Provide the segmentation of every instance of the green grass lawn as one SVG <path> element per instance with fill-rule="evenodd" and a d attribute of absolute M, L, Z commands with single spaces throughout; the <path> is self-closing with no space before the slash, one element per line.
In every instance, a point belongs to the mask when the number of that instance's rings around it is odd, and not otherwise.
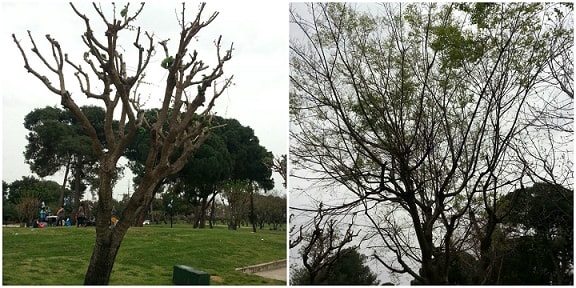
<path fill-rule="evenodd" d="M 260 230 L 256 233 L 251 233 L 251 228 L 242 228 L 236 231 L 231 231 L 222 226 L 211 229 L 192 229 L 190 225 L 182 224 L 174 225 L 174 229 L 164 224 L 129 228 L 116 259 L 109 285 L 173 285 L 172 280 L 173 266 L 178 264 L 185 265 L 204 271 L 211 275 L 210 285 L 286 285 L 286 282 L 268 279 L 235 271 L 236 268 L 279 260 L 287 258 L 285 231 Z M 91 255 L 95 238 L 95 228 L 58 227 L 42 228 L 3 228 L 3 246 L 2 285 L 82 285 Z"/>

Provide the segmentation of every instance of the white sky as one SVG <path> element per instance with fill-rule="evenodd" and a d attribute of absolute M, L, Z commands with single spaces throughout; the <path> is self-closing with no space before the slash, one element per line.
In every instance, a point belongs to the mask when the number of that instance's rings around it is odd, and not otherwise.
<path fill-rule="evenodd" d="M 212 43 L 221 34 L 223 50 L 234 43 L 232 58 L 224 68 L 225 76 L 234 75 L 234 85 L 217 100 L 215 110 L 219 116 L 238 119 L 243 125 L 252 127 L 261 144 L 277 156 L 287 153 L 288 107 L 288 3 L 277 1 L 258 2 L 242 1 L 212 1 L 207 4 L 203 15 L 205 19 L 215 11 L 221 12 L 215 21 L 200 32 L 198 41 L 189 50 L 199 50 L 199 57 L 209 64 L 216 57 Z M 2 180 L 10 182 L 32 174 L 25 162 L 23 154 L 27 141 L 25 137 L 28 132 L 23 126 L 24 116 L 34 109 L 49 106 L 61 107 L 59 97 L 49 92 L 40 81 L 25 71 L 23 60 L 10 34 L 15 33 L 28 53 L 31 46 L 26 31 L 32 32 L 37 45 L 45 45 L 46 39 L 44 35 L 49 34 L 61 43 L 64 52 L 68 52 L 72 58 L 79 59 L 86 49 L 79 37 L 84 31 L 84 23 L 73 11 L 67 2 L 55 1 L 1 1 L 0 18 L 3 75 L 0 85 L 2 93 Z M 148 1 L 136 22 L 145 31 L 153 32 L 157 36 L 155 42 L 169 38 L 172 45 L 176 45 L 179 37 L 179 27 L 175 15 L 181 11 L 181 1 Z M 145 95 L 150 92 L 149 105 L 158 105 L 160 97 L 153 89 L 162 89 L 166 71 L 160 67 L 163 52 L 158 44 L 156 57 L 147 70 L 147 81 L 160 84 L 142 87 L 140 92 Z M 100 20 L 96 15 L 90 1 L 75 3 L 78 9 L 92 19 L 91 24 L 96 25 Z M 116 187 L 114 195 L 118 199 L 131 185 L 129 169 L 125 169 L 126 176 Z M 69 81 L 67 85 L 77 103 L 82 106 L 89 103 L 84 96 L 78 92 L 76 82 Z M 186 2 L 188 20 L 195 17 L 199 2 Z M 275 190 L 284 192 L 281 178 L 274 172 Z M 111 1 L 102 1 L 101 6 L 106 13 L 112 10 Z M 47 178 L 62 183 L 63 172 Z M 134 12 L 140 2 L 132 2 L 129 10 Z M 117 2 L 119 11 L 125 2 Z M 104 31 L 94 28 L 96 35 Z M 49 56 L 51 52 L 46 49 L 44 55 Z M 28 54 L 29 61 L 34 55 Z"/>

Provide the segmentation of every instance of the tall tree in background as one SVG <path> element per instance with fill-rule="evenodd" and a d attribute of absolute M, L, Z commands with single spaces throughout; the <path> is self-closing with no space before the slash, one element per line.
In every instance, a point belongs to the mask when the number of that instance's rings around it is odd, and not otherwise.
<path fill-rule="evenodd" d="M 185 166 L 177 173 L 166 179 L 165 184 L 174 184 L 171 192 L 176 197 L 183 197 L 195 207 L 194 228 L 204 228 L 208 210 L 214 207 L 216 197 L 221 190 L 226 190 L 234 186 L 235 188 L 244 187 L 245 193 L 250 193 L 259 188 L 269 190 L 273 188 L 273 182 L 271 178 L 272 168 L 265 165 L 271 154 L 261 145 L 252 128 L 243 125 L 235 119 L 227 119 L 215 116 L 211 124 L 213 128 L 211 136 L 188 160 Z M 129 160 L 129 166 L 137 176 L 134 180 L 139 181 L 144 170 L 145 159 L 143 158 L 149 148 L 149 132 L 142 128 L 135 138 L 134 142 L 128 147 L 126 155 Z M 241 201 L 237 204 L 232 204 L 240 215 L 243 197 L 229 191 L 225 194 L 232 196 L 228 201 Z M 151 121 L 156 118 L 157 112 L 153 109 L 145 112 L 145 118 Z M 245 185 L 228 185 L 229 183 L 247 182 Z M 136 225 L 141 225 L 143 218 L 137 220 Z M 144 217 L 146 213 L 142 213 L 140 217 Z"/>
<path fill-rule="evenodd" d="M 377 13 L 368 13 L 343 3 L 292 5 L 291 22 L 294 33 L 290 43 L 290 113 L 291 159 L 297 177 L 329 187 L 341 187 L 339 202 L 325 203 L 324 209 L 345 214 L 356 212 L 374 228 L 366 233 L 376 242 L 373 256 L 391 272 L 410 275 L 423 284 L 450 284 L 451 265 L 464 251 L 473 251 L 479 260 L 470 281 L 475 284 L 487 284 L 494 273 L 493 238 L 498 225 L 508 214 L 512 206 L 498 206 L 497 202 L 503 195 L 512 194 L 513 203 L 520 192 L 517 187 L 530 181 L 529 172 L 539 173 L 533 162 L 516 156 L 530 125 L 528 103 L 534 103 L 549 84 L 544 78 L 564 46 L 548 44 L 569 43 L 559 40 L 572 36 L 567 25 L 555 25 L 555 15 L 572 13 L 572 7 L 556 3 L 386 4 L 365 8 Z M 570 177 L 562 184 L 570 184 Z"/>
<path fill-rule="evenodd" d="M 118 11 L 112 2 L 114 14 L 107 14 L 94 2 L 93 7 L 107 30 L 95 33 L 89 18 L 71 3 L 72 10 L 85 23 L 86 31 L 81 38 L 86 48 L 83 59 L 88 68 L 69 58 L 58 41 L 47 34 L 46 38 L 51 48 L 49 52 L 41 52 L 30 31 L 28 34 L 33 55 L 37 57 L 44 69 L 34 68 L 21 43 L 13 33 L 13 39 L 19 49 L 24 60 L 26 70 L 42 82 L 49 91 L 60 96 L 61 104 L 77 118 L 91 142 L 92 153 L 99 163 L 99 182 L 95 247 L 86 273 L 85 284 L 107 284 L 118 250 L 131 222 L 141 211 L 148 208 L 158 185 L 167 177 L 182 169 L 189 157 L 209 137 L 210 129 L 206 126 L 212 116 L 211 111 L 216 100 L 231 83 L 231 78 L 215 82 L 224 75 L 223 68 L 226 62 L 231 59 L 232 44 L 228 50 L 222 51 L 220 36 L 215 42 L 216 63 L 209 69 L 208 64 L 198 58 L 198 51 L 188 51 L 189 45 L 202 29 L 214 21 L 218 13 L 213 13 L 205 20 L 203 16 L 205 3 L 200 4 L 196 16 L 189 21 L 183 4 L 178 20 L 181 30 L 176 46 L 168 45 L 168 39 L 159 43 L 165 58 L 158 67 L 148 67 L 155 52 L 154 35 L 141 30 L 134 22 L 144 7 L 144 3 L 134 9 L 127 4 Z M 121 213 L 121 221 L 114 227 L 108 227 L 113 204 L 112 187 L 118 161 L 142 126 L 147 128 L 151 134 L 148 152 L 141 181 Z M 145 121 L 143 107 L 136 89 L 148 69 L 167 69 L 164 91 L 156 122 Z M 101 101 L 105 109 L 104 133 L 107 146 L 103 146 L 96 129 L 87 116 L 78 106 L 72 97 L 64 72 L 64 67 L 72 70 L 82 93 L 89 98 Z M 135 59 L 135 64 L 129 65 L 127 59 Z M 114 119 L 119 122 L 116 130 L 113 125 Z"/>
<path fill-rule="evenodd" d="M 71 121 L 61 109 L 54 107 L 46 107 L 33 110 L 25 116 L 24 123 L 24 127 L 31 132 L 26 137 L 28 141 L 24 154 L 26 163 L 30 165 L 30 170 L 41 177 L 53 175 L 63 167 L 65 168 L 64 178 L 62 182 L 62 190 L 58 205 L 62 205 L 64 201 L 64 191 L 67 184 L 69 172 L 72 167 L 79 171 L 73 174 L 77 175 L 82 172 L 78 169 L 82 164 L 79 163 L 81 158 L 87 157 L 91 158 L 92 165 L 95 161 L 90 155 L 90 141 L 83 141 L 87 138 L 83 133 L 79 135 L 75 133 L 75 129 L 70 125 Z M 80 186 L 77 184 L 75 196 L 80 197 Z"/>
<path fill-rule="evenodd" d="M 190 170 L 183 174 L 190 184 L 192 188 L 199 192 L 201 203 L 200 212 L 199 219 L 205 220 L 205 214 L 210 205 L 214 204 L 217 193 L 229 182 L 246 182 L 245 192 L 250 194 L 250 204 L 251 222 L 255 228 L 256 222 L 253 201 L 254 192 L 260 189 L 270 190 L 275 186 L 271 177 L 272 169 L 264 164 L 271 154 L 265 147 L 260 145 L 259 140 L 251 127 L 245 126 L 235 119 L 218 118 L 214 120 L 214 125 L 221 127 L 214 130 L 215 137 L 213 144 L 210 158 L 194 156 L 188 166 Z M 213 170 L 210 176 L 203 180 L 195 181 L 191 178 L 195 171 L 199 172 L 204 169 L 204 173 Z"/>
<path fill-rule="evenodd" d="M 188 162 L 181 171 L 173 176 L 173 181 L 179 181 L 183 187 L 182 192 L 191 204 L 195 207 L 193 228 L 205 228 L 208 210 L 211 206 L 212 208 L 222 182 L 228 179 L 232 168 L 231 156 L 226 146 L 225 139 L 221 136 L 223 129 L 226 129 L 223 118 L 215 117 L 213 124 L 220 127 L 215 129 L 210 137 L 200 149 L 190 158 Z"/>
<path fill-rule="evenodd" d="M 88 183 L 97 183 L 98 177 L 98 162 L 92 153 L 90 138 L 86 135 L 79 121 L 68 111 L 53 107 L 37 108 L 27 114 L 24 120 L 24 127 L 30 131 L 26 138 L 28 142 L 24 154 L 26 162 L 30 165 L 31 171 L 42 177 L 49 176 L 64 168 L 65 172 L 60 197 L 56 205 L 59 206 L 64 204 L 64 193 L 69 180 L 74 192 L 73 198 L 74 212 L 76 210 Z M 103 108 L 95 106 L 83 106 L 79 109 L 85 114 L 95 128 L 102 145 L 106 146 L 103 126 L 105 113 Z M 114 183 L 116 182 L 122 173 L 122 168 L 118 167 Z M 71 170 L 72 177 L 68 178 Z"/>
<path fill-rule="evenodd" d="M 228 178 L 231 169 L 230 156 L 221 135 L 225 125 L 223 118 L 215 116 L 210 125 L 214 128 L 210 136 L 205 142 L 188 160 L 184 167 L 175 174 L 165 179 L 164 184 L 173 184 L 177 191 L 172 191 L 174 195 L 185 194 L 185 198 L 195 206 L 201 206 L 196 209 L 197 217 L 205 219 L 205 211 L 216 195 L 216 187 L 219 182 Z M 142 127 L 135 138 L 135 140 L 128 148 L 125 155 L 129 161 L 128 165 L 132 171 L 136 176 L 134 179 L 135 184 L 139 184 L 145 171 L 146 156 L 150 147 L 150 131 Z M 155 121 L 158 114 L 158 109 L 145 110 L 145 118 L 149 121 Z M 147 211 L 142 210 L 134 225 L 140 226 L 147 215 Z M 200 219 L 196 219 L 195 228 L 202 226 Z"/>
<path fill-rule="evenodd" d="M 254 232 L 256 232 L 256 217 L 254 205 L 254 193 L 261 189 L 265 191 L 271 190 L 274 186 L 274 182 L 272 178 L 272 169 L 266 165 L 268 160 L 272 157 L 272 153 L 264 147 L 260 145 L 258 137 L 254 135 L 254 129 L 242 126 L 237 120 L 232 120 L 227 123 L 223 136 L 227 139 L 227 146 L 232 158 L 233 167 L 230 179 L 235 190 L 243 186 L 243 190 L 249 194 L 249 219 Z"/>
<path fill-rule="evenodd" d="M 496 239 L 501 242 L 497 249 L 496 255 L 500 260 L 496 270 L 501 271 L 494 275 L 494 284 L 511 285 L 525 284 L 536 285 L 573 285 L 573 275 L 574 223 L 573 219 L 574 203 L 574 191 L 557 184 L 541 183 L 536 183 L 530 187 L 523 188 L 518 198 L 508 217 L 503 220 L 500 228 L 502 236 Z M 509 205 L 513 202 L 510 194 L 500 199 L 500 205 Z"/>

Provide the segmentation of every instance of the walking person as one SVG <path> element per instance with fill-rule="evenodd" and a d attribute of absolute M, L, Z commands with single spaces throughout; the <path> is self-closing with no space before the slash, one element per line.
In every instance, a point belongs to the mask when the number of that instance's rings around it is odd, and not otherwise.
<path fill-rule="evenodd" d="M 62 205 L 57 211 L 57 226 L 64 226 L 64 208 Z"/>
<path fill-rule="evenodd" d="M 77 223 L 77 227 L 81 227 L 79 226 L 85 227 L 85 216 L 84 203 L 80 203 L 80 205 L 78 209 L 78 216 Z"/>
<path fill-rule="evenodd" d="M 46 215 L 45 208 L 45 207 L 41 207 L 40 211 L 39 215 L 40 213 L 40 222 L 45 222 Z"/>

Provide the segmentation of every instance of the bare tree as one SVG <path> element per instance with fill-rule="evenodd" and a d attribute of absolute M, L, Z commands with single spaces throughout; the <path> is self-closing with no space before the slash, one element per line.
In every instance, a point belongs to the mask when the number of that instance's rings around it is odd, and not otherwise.
<path fill-rule="evenodd" d="M 47 34 L 46 39 L 50 45 L 50 51 L 41 52 L 29 30 L 28 34 L 33 53 L 44 67 L 31 67 L 28 55 L 14 33 L 12 38 L 20 50 L 27 71 L 43 82 L 47 89 L 61 98 L 61 104 L 79 119 L 86 133 L 92 141 L 92 149 L 99 162 L 99 181 L 95 246 L 85 278 L 85 284 L 107 284 L 118 250 L 131 222 L 140 212 L 148 208 L 158 187 L 166 177 L 179 171 L 187 161 L 189 156 L 210 136 L 210 130 L 207 126 L 212 116 L 211 111 L 216 100 L 231 83 L 231 77 L 219 82 L 215 81 L 222 77 L 224 64 L 231 59 L 232 46 L 222 53 L 221 37 L 215 41 L 216 64 L 210 69 L 206 63 L 199 59 L 198 51 L 189 51 L 188 46 L 202 29 L 214 21 L 219 13 L 215 12 L 204 20 L 205 3 L 200 4 L 196 17 L 189 22 L 184 4 L 178 19 L 181 30 L 176 51 L 170 51 L 166 40 L 160 42 L 166 57 L 160 66 L 168 71 L 164 93 L 156 122 L 150 123 L 145 119 L 141 102 L 137 89 L 142 80 L 156 50 L 152 34 L 132 25 L 144 7 L 144 2 L 132 13 L 128 4 L 118 12 L 114 6 L 113 17 L 106 16 L 102 9 L 94 2 L 93 7 L 106 28 L 103 34 L 93 32 L 91 19 L 71 4 L 73 11 L 83 22 L 86 29 L 82 37 L 86 50 L 82 58 L 88 69 L 69 58 L 58 41 Z M 112 227 L 108 225 L 111 218 L 112 202 L 112 185 L 118 161 L 141 127 L 147 127 L 151 132 L 150 149 L 146 159 L 145 172 L 140 183 L 132 195 L 120 217 L 123 221 Z M 105 122 L 105 146 L 99 139 L 93 126 L 74 101 L 64 71 L 65 67 L 73 70 L 81 91 L 86 97 L 102 101 L 106 111 Z M 121 39 L 128 39 L 127 35 L 120 37 L 123 32 L 133 33 L 132 44 L 136 58 L 133 72 L 126 69 L 129 56 L 123 54 Z M 112 124 L 114 119 L 120 123 L 116 129 Z M 98 82 L 101 86 L 94 85 L 94 81 Z"/>
<path fill-rule="evenodd" d="M 267 159 L 267 161 L 266 165 L 272 169 L 275 172 L 279 173 L 283 180 L 284 180 L 283 185 L 285 189 L 287 186 L 287 156 L 288 155 L 284 154 L 279 157 L 274 156 L 272 159 Z"/>
<path fill-rule="evenodd" d="M 549 57 L 544 72 L 541 76 L 540 90 L 546 92 L 537 94 L 534 100 L 529 102 L 529 113 L 525 116 L 528 123 L 523 140 L 515 148 L 519 161 L 526 167 L 533 182 L 544 182 L 569 187 L 573 181 L 573 158 L 565 156 L 573 153 L 574 127 L 574 68 L 574 57 L 573 53 L 574 39 L 573 5 L 569 3 L 557 3 L 555 13 L 550 15 L 551 19 L 549 24 L 550 28 L 557 35 L 548 43 Z"/>
<path fill-rule="evenodd" d="M 313 218 L 311 225 L 305 234 L 300 232 L 297 239 L 291 239 L 291 249 L 300 246 L 300 255 L 302 258 L 302 263 L 306 272 L 305 275 L 299 275 L 299 277 L 309 278 L 307 279 L 299 279 L 305 282 L 300 284 L 316 284 L 320 272 L 329 270 L 332 265 L 338 260 L 346 246 L 352 244 L 353 238 L 359 235 L 353 231 L 353 222 L 347 225 L 346 230 L 342 235 L 338 227 L 339 221 L 334 217 L 322 209 L 321 203 Z"/>
<path fill-rule="evenodd" d="M 390 271 L 410 275 L 423 284 L 449 284 L 450 262 L 463 251 L 475 251 L 478 257 L 477 274 L 472 276 L 474 284 L 487 283 L 493 268 L 492 239 L 498 224 L 508 212 L 497 205 L 497 200 L 527 181 L 527 167 L 518 164 L 515 148 L 525 131 L 527 103 L 534 98 L 550 59 L 548 42 L 556 37 L 543 22 L 544 16 L 553 13 L 553 6 L 535 3 L 495 4 L 390 4 L 353 7 L 348 3 L 293 5 L 291 19 L 293 34 L 290 44 L 291 159 L 297 178 L 339 187 L 348 200 L 343 203 L 325 203 L 326 209 L 356 212 L 372 225 L 371 234 L 390 254 L 374 249 L 375 258 Z"/>

